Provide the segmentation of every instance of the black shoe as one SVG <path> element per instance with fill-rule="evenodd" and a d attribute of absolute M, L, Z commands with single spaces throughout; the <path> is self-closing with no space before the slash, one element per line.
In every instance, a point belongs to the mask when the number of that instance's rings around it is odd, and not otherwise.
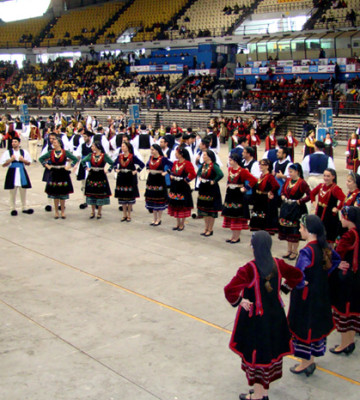
<path fill-rule="evenodd" d="M 10 214 L 12 216 L 17 216 L 18 214 L 19 213 L 15 210 L 12 210 Z"/>
<path fill-rule="evenodd" d="M 252 396 L 254 392 L 254 390 L 250 390 L 249 393 L 241 394 L 239 395 L 239 399 L 242 400 L 269 400 L 268 396 L 264 396 L 260 399 L 256 399 L 252 397 Z M 250 397 L 247 397 L 248 396 Z"/>
<path fill-rule="evenodd" d="M 235 244 L 240 242 L 240 238 L 235 241 L 230 240 L 230 242 L 228 243 Z"/>
<path fill-rule="evenodd" d="M 121 206 L 119 206 L 119 211 L 123 211 L 123 207 Z"/>
<path fill-rule="evenodd" d="M 90 219 L 94 219 L 95 218 L 95 214 L 93 213 L 92 213 L 89 218 Z"/>
<path fill-rule="evenodd" d="M 87 206 L 87 203 L 83 203 L 79 205 L 80 210 L 81 209 L 83 209 L 87 208 L 88 204 Z"/>
<path fill-rule="evenodd" d="M 154 223 L 153 226 L 160 226 L 161 225 L 161 221 L 157 222 L 159 223 Z"/>
<path fill-rule="evenodd" d="M 46 205 L 45 208 L 46 213 L 47 212 L 51 212 L 52 210 L 52 206 L 50 205 Z"/>
<path fill-rule="evenodd" d="M 290 371 L 295 374 L 300 374 L 305 373 L 306 376 L 309 376 L 313 374 L 316 368 L 316 364 L 314 363 L 313 363 L 306 368 L 300 371 L 296 370 L 296 367 L 300 364 L 297 364 L 290 368 Z"/>
<path fill-rule="evenodd" d="M 34 212 L 34 210 L 32 209 L 26 209 L 22 211 L 23 213 L 28 214 L 33 214 Z"/>
<path fill-rule="evenodd" d="M 206 235 L 203 236 L 208 237 L 209 237 L 213 235 L 213 231 L 209 232 L 204 234 Z"/>
<path fill-rule="evenodd" d="M 174 231 L 178 231 L 179 229 L 178 225 L 177 227 L 173 227 L 172 230 Z"/>
<path fill-rule="evenodd" d="M 347 354 L 345 355 L 350 355 L 355 349 L 355 343 L 352 343 L 343 349 L 339 351 L 338 351 L 335 349 L 339 346 L 338 345 L 328 350 L 332 353 L 337 355 L 343 353 Z"/>

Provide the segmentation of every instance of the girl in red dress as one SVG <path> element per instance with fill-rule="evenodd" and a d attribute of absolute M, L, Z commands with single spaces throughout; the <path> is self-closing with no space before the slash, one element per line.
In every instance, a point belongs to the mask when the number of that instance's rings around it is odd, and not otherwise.
<path fill-rule="evenodd" d="M 257 183 L 257 179 L 246 169 L 240 167 L 241 159 L 239 155 L 234 153 L 229 156 L 229 162 L 230 166 L 228 170 L 228 178 L 226 194 L 222 214 L 224 218 L 223 224 L 223 228 L 230 228 L 232 232 L 232 238 L 225 241 L 228 243 L 236 243 L 240 242 L 240 238 L 241 230 L 245 230 L 249 229 L 248 223 L 250 218 L 249 207 L 245 194 L 247 190 L 246 186 L 252 187 Z"/>
<path fill-rule="evenodd" d="M 294 162 L 294 150 L 297 145 L 298 145 L 298 141 L 293 135 L 292 131 L 290 130 L 289 129 L 285 137 L 285 139 L 287 144 L 286 145 L 287 150 L 292 162 Z"/>
<path fill-rule="evenodd" d="M 358 148 L 360 144 L 358 139 L 357 138 L 356 133 L 351 133 L 351 137 L 348 141 L 346 153 L 345 153 L 347 157 L 346 160 L 346 168 L 355 172 L 356 172 L 359 164 L 358 159 L 359 159 Z"/>
<path fill-rule="evenodd" d="M 168 214 L 173 217 L 177 218 L 177 225 L 172 229 L 175 231 L 183 231 L 184 229 L 185 219 L 191 215 L 191 211 L 193 207 L 193 200 L 189 183 L 196 177 L 196 173 L 192 163 L 190 161 L 190 156 L 187 150 L 184 146 L 179 146 L 174 153 L 177 160 L 173 165 L 170 174 L 171 184 L 169 194 L 169 199 Z"/>
<path fill-rule="evenodd" d="M 255 129 L 251 128 L 253 129 L 250 129 L 250 133 L 247 137 L 249 145 L 249 146 L 253 148 L 255 153 L 254 155 L 254 159 L 257 160 L 257 147 L 260 146 L 261 142 L 260 138 L 259 137 L 256 133 Z"/>
<path fill-rule="evenodd" d="M 326 232 L 326 238 L 329 243 L 334 243 L 339 232 L 340 224 L 338 213 L 344 205 L 345 195 L 341 189 L 337 184 L 337 176 L 335 170 L 329 168 L 324 171 L 324 183 L 320 184 L 311 191 L 311 200 L 313 203 L 317 199 L 316 215 L 321 219 L 324 224 Z"/>

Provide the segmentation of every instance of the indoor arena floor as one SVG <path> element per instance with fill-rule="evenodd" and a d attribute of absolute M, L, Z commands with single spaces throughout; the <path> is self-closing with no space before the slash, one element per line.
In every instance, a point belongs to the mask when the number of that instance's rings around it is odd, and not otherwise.
<path fill-rule="evenodd" d="M 188 219 L 184 232 L 173 232 L 174 220 L 167 215 L 163 215 L 162 226 L 156 227 L 148 226 L 152 219 L 144 206 L 144 181 L 140 182 L 141 197 L 135 205 L 131 223 L 120 223 L 121 214 L 113 197 L 110 206 L 104 206 L 102 220 L 89 220 L 89 209 L 79 210 L 82 199 L 79 183 L 73 178 L 75 192 L 66 203 L 67 220 L 55 220 L 52 213 L 45 212 L 44 207 L 48 202 L 41 179 L 43 167 L 37 163 L 28 168 L 33 187 L 28 193 L 28 203 L 36 212 L 32 215 L 20 214 L 16 217 L 10 216 L 8 192 L 0 189 L 0 306 L 1 318 L 0 341 L 0 400 L 85 400 L 237 400 L 240 392 L 246 392 L 248 388 L 239 357 L 229 350 L 228 345 L 236 311 L 224 298 L 223 289 L 239 267 L 252 258 L 249 230 L 243 233 L 240 244 L 231 245 L 224 242 L 231 234 L 221 227 L 222 219 L 216 221 L 213 237 L 205 238 L 199 235 L 203 229 L 203 220 Z M 317 360 L 318 368 L 312 377 L 292 375 L 288 369 L 296 362 L 292 356 L 285 358 L 283 378 L 271 385 L 269 396 L 270 400 L 333 400 L 337 399 L 360 400 L 360 339 L 357 335 L 358 347 L 351 356 L 336 356 L 329 353 Z M 335 148 L 335 159 L 341 187 L 345 190 L 345 146 Z M 285 252 L 286 244 L 273 237 L 273 256 L 281 256 Z M 328 339 L 329 348 L 339 342 L 339 334 L 334 331 Z M 227 146 L 222 145 L 221 158 L 226 165 Z M 4 181 L 6 168 L 0 168 L 0 182 Z M 113 190 L 115 181 L 112 173 L 109 178 Z M 302 159 L 299 148 L 296 152 L 297 161 Z M 221 184 L 223 195 L 226 183 L 224 178 Z M 290 297 L 283 296 L 287 305 Z"/>

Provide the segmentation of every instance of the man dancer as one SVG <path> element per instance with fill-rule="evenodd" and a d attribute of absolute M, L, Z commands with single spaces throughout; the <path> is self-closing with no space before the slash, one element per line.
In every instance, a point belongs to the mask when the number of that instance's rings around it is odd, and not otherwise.
<path fill-rule="evenodd" d="M 31 183 L 24 165 L 31 165 L 31 159 L 29 154 L 26 150 L 20 149 L 20 138 L 14 137 L 13 136 L 11 144 L 12 148 L 6 151 L 1 158 L 0 163 L 4 167 L 8 167 L 4 186 L 5 190 L 10 190 L 10 198 L 11 216 L 19 215 L 16 209 L 16 194 L 19 189 L 22 206 L 22 212 L 28 214 L 32 214 L 35 210 L 26 208 L 26 189 L 31 188 Z"/>

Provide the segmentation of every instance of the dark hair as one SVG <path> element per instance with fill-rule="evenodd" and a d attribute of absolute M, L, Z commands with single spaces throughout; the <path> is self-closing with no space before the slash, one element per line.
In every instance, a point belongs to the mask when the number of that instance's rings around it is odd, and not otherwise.
<path fill-rule="evenodd" d="M 314 145 L 319 149 L 324 149 L 325 147 L 325 146 L 324 142 L 318 140 L 316 141 L 315 141 Z"/>
<path fill-rule="evenodd" d="M 235 152 L 234 152 L 230 153 L 230 154 L 229 158 L 236 162 L 236 163 L 240 165 L 242 160 L 240 156 L 240 155 Z"/>
<path fill-rule="evenodd" d="M 207 147 L 208 148 L 210 147 L 211 139 L 207 138 L 203 138 L 201 141 L 201 143 Z"/>
<path fill-rule="evenodd" d="M 216 157 L 215 154 L 212 150 L 208 149 L 205 151 L 206 153 L 213 163 L 217 162 L 216 161 Z"/>
<path fill-rule="evenodd" d="M 277 142 L 278 142 L 278 146 L 281 148 L 282 147 L 286 147 L 287 143 L 286 139 L 282 138 L 279 138 Z"/>
<path fill-rule="evenodd" d="M 129 142 L 123 141 L 122 144 L 126 145 L 128 149 L 129 153 L 134 154 L 133 147 L 131 143 Z"/>
<path fill-rule="evenodd" d="M 179 146 L 178 146 L 176 150 L 177 150 L 180 155 L 186 160 L 189 161 L 191 160 L 190 157 L 188 150 L 184 147 L 186 146 L 181 145 Z"/>
<path fill-rule="evenodd" d="M 246 136 L 242 136 L 238 139 L 238 143 L 241 144 L 247 141 L 248 140 Z"/>
<path fill-rule="evenodd" d="M 157 144 L 153 144 L 151 147 L 156 150 L 159 154 L 161 156 L 163 156 L 163 153 L 161 147 Z"/>
<path fill-rule="evenodd" d="M 323 223 L 320 218 L 316 215 L 310 214 L 312 215 L 303 215 L 300 220 L 300 223 L 307 229 L 310 234 L 315 234 L 317 238 L 317 242 L 323 252 L 323 269 L 328 271 L 331 267 L 332 263 L 332 252 L 326 239 L 326 231 Z"/>
<path fill-rule="evenodd" d="M 335 170 L 331 168 L 326 168 L 324 171 L 324 172 L 327 171 L 331 173 L 331 174 L 334 178 L 334 183 L 337 183 L 337 174 Z"/>
<path fill-rule="evenodd" d="M 96 139 L 93 143 L 93 145 L 95 145 L 97 149 L 98 149 L 103 153 L 105 153 L 104 149 L 101 143 L 101 141 L 97 140 Z"/>
<path fill-rule="evenodd" d="M 271 173 L 273 169 L 273 166 L 270 160 L 268 159 L 263 159 L 261 160 L 260 160 L 259 164 L 262 165 L 260 164 L 267 165 L 268 167 L 268 171 Z"/>
<path fill-rule="evenodd" d="M 296 163 L 292 164 L 288 167 L 298 172 L 299 176 L 299 177 L 303 179 L 304 178 L 303 174 L 303 170 L 301 164 L 299 163 Z"/>
<path fill-rule="evenodd" d="M 255 150 L 250 146 L 248 146 L 243 149 L 246 150 L 247 153 L 252 157 L 254 157 L 255 153 Z"/>

